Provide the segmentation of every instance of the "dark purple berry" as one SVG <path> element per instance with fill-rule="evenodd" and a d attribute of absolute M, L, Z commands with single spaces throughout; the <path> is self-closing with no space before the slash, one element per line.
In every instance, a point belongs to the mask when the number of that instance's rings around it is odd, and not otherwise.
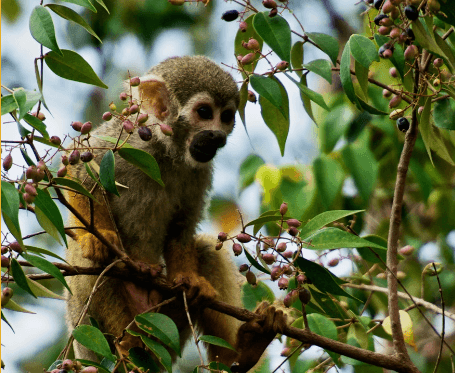
<path fill-rule="evenodd" d="M 89 151 L 82 153 L 80 157 L 81 161 L 85 163 L 89 162 L 93 159 L 94 155 Z"/>
<path fill-rule="evenodd" d="M 71 127 L 76 131 L 80 132 L 83 124 L 79 121 L 75 121 L 71 123 Z"/>
<path fill-rule="evenodd" d="M 222 242 L 227 240 L 227 234 L 224 232 L 220 232 L 218 235 L 218 240 Z"/>
<path fill-rule="evenodd" d="M 374 6 L 378 11 L 381 7 L 381 6 L 385 0 L 375 0 L 374 2 Z"/>
<path fill-rule="evenodd" d="M 402 118 L 398 118 L 396 122 L 398 129 L 402 132 L 407 132 L 410 126 L 408 119 L 404 117 L 400 117 Z"/>
<path fill-rule="evenodd" d="M 144 141 L 150 141 L 152 138 L 152 132 L 149 127 L 142 126 L 138 128 L 138 133 L 140 138 Z"/>
<path fill-rule="evenodd" d="M 377 16 L 374 19 L 374 23 L 379 26 L 382 19 L 389 18 L 388 16 L 384 14 L 381 14 Z"/>
<path fill-rule="evenodd" d="M 80 152 L 77 150 L 75 150 L 70 154 L 69 159 L 69 164 L 74 165 L 78 163 L 80 159 Z"/>
<path fill-rule="evenodd" d="M 309 290 L 305 288 L 304 288 L 300 290 L 299 291 L 299 298 L 302 303 L 306 305 L 307 304 L 308 304 L 311 299 L 311 294 Z"/>
<path fill-rule="evenodd" d="M 411 5 L 409 5 L 404 8 L 405 17 L 406 16 L 409 20 L 413 21 L 417 20 L 419 15 L 417 8 Z"/>
<path fill-rule="evenodd" d="M 61 139 L 57 136 L 51 136 L 50 138 L 50 142 L 55 145 L 57 145 L 57 146 L 61 144 Z"/>
<path fill-rule="evenodd" d="M 239 12 L 236 10 L 230 10 L 225 12 L 224 12 L 221 18 L 225 21 L 230 22 L 235 20 L 238 18 Z"/>
<path fill-rule="evenodd" d="M 232 249 L 234 253 L 235 256 L 239 256 L 242 253 L 243 249 L 241 245 L 237 243 L 234 243 Z"/>

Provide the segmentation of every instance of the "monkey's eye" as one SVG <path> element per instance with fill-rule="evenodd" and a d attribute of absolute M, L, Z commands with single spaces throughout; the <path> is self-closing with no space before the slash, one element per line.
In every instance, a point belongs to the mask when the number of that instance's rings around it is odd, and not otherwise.
<path fill-rule="evenodd" d="M 234 116 L 234 114 L 232 110 L 226 110 L 221 113 L 221 121 L 224 123 L 229 123 L 233 120 Z"/>
<path fill-rule="evenodd" d="M 206 106 L 202 106 L 199 108 L 197 110 L 198 115 L 203 119 L 204 119 L 208 120 L 213 118 L 213 114 L 212 110 L 210 106 L 204 105 Z"/>

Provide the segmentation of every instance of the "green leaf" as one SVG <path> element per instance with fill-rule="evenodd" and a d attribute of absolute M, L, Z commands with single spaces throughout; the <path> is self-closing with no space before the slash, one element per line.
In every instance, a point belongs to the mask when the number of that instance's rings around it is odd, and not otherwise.
<path fill-rule="evenodd" d="M 1 114 L 2 116 L 11 112 L 17 109 L 19 107 L 18 106 L 15 99 L 14 98 L 13 94 L 10 94 L 5 96 L 1 97 Z"/>
<path fill-rule="evenodd" d="M 343 296 L 358 300 L 358 299 L 352 296 L 346 292 L 340 287 L 335 279 L 339 280 L 336 276 L 326 269 L 320 265 L 303 258 L 304 257 L 299 257 L 295 260 L 297 265 L 302 271 L 304 271 L 306 276 L 311 280 L 314 286 L 322 292 L 326 292 L 330 294 Z"/>
<path fill-rule="evenodd" d="M 323 98 L 322 95 L 310 89 L 305 85 L 304 85 L 297 81 L 289 75 L 290 74 L 285 73 L 286 76 L 297 85 L 301 92 L 303 94 L 309 98 L 309 99 L 317 104 L 327 111 L 330 111 Z"/>
<path fill-rule="evenodd" d="M 57 229 L 64 241 L 67 247 L 66 233 L 65 232 L 63 220 L 59 209 L 56 204 L 50 196 L 48 192 L 37 188 L 37 195 L 34 202 L 36 207 L 38 207 L 43 213 Z M 45 227 L 42 228 L 46 229 Z"/>
<path fill-rule="evenodd" d="M 453 51 L 449 46 L 445 40 L 438 34 L 434 33 L 435 42 L 443 52 L 445 56 L 441 56 L 443 57 L 446 64 L 452 74 L 455 72 L 455 56 Z"/>
<path fill-rule="evenodd" d="M 97 11 L 95 7 L 93 5 L 90 0 L 62 0 L 62 1 L 79 5 L 88 9 L 95 13 L 97 13 Z M 101 0 L 97 0 L 98 3 Z"/>
<path fill-rule="evenodd" d="M 436 101 L 434 104 L 433 116 L 434 120 L 436 126 L 442 128 L 449 130 L 455 130 L 455 100 L 447 98 L 445 99 Z"/>
<path fill-rule="evenodd" d="M 93 195 L 79 183 L 73 180 L 66 178 L 55 177 L 54 179 L 53 177 L 53 182 L 59 185 L 65 186 L 70 188 L 92 199 L 97 202 L 97 201 Z"/>
<path fill-rule="evenodd" d="M 365 98 L 365 100 L 367 100 L 368 94 L 368 78 L 369 70 L 366 68 L 356 60 L 354 62 L 355 70 L 354 68 L 357 79 L 359 85 L 361 89 L 361 92 Z"/>
<path fill-rule="evenodd" d="M 267 285 L 260 281 L 258 281 L 257 285 L 253 287 L 253 286 L 246 282 L 242 285 L 242 302 L 245 308 L 252 311 L 256 308 L 258 304 L 264 300 L 269 301 L 272 305 L 275 300 L 275 297 L 273 292 Z"/>
<path fill-rule="evenodd" d="M 240 166 L 239 175 L 239 186 L 241 191 L 253 183 L 255 178 L 256 173 L 260 166 L 261 166 L 265 163 L 263 159 L 257 155 L 251 153 L 242 163 Z"/>
<path fill-rule="evenodd" d="M 303 69 L 302 68 L 304 57 L 303 43 L 302 41 L 298 41 L 292 46 L 291 51 L 291 65 L 293 69 Z M 299 70 L 294 72 L 301 78 L 303 74 L 303 70 Z"/>
<path fill-rule="evenodd" d="M 84 346 L 93 351 L 101 355 L 107 359 L 114 362 L 116 361 L 116 357 L 110 351 L 109 344 L 102 332 L 98 328 L 88 325 L 79 325 L 73 330 L 72 334 L 74 339 Z"/>
<path fill-rule="evenodd" d="M 426 29 L 421 22 L 419 18 L 416 21 L 412 22 L 412 29 L 415 35 L 416 40 L 423 48 L 428 50 L 442 57 L 444 54 L 435 41 L 433 32 L 430 27 L 430 29 Z"/>
<path fill-rule="evenodd" d="M 133 148 L 127 148 L 123 147 L 118 150 L 118 154 L 124 159 L 138 168 L 142 171 L 148 176 L 159 184 L 164 187 L 164 183 L 161 179 L 161 176 L 158 164 L 155 159 L 152 155 L 142 150 Z"/>
<path fill-rule="evenodd" d="M 15 300 L 10 299 L 6 305 L 2 305 L 2 309 L 8 309 L 12 311 L 26 313 L 33 314 L 37 314 L 22 307 L 15 302 L 13 301 Z M 3 318 L 3 311 L 2 313 L 2 320 Z M 11 327 L 11 325 L 7 324 Z"/>
<path fill-rule="evenodd" d="M 168 351 L 158 342 L 138 332 L 127 329 L 127 332 L 132 335 L 140 338 L 144 343 L 156 357 L 159 363 L 170 373 L 172 373 L 172 358 Z"/>
<path fill-rule="evenodd" d="M 253 23 L 254 28 L 261 37 L 271 48 L 278 56 L 282 60 L 290 62 L 291 42 L 291 30 L 289 25 L 285 19 L 279 15 L 272 18 L 268 16 L 268 12 L 261 12 L 263 13 L 258 13 L 254 16 Z"/>
<path fill-rule="evenodd" d="M 345 178 L 345 174 L 339 162 L 326 156 L 323 154 L 314 160 L 313 165 L 314 177 L 315 175 L 317 189 L 322 203 L 325 209 L 329 209 L 333 204 L 341 189 Z"/>
<path fill-rule="evenodd" d="M 315 313 L 313 313 L 309 315 L 308 314 L 307 318 L 310 331 L 317 334 L 330 339 L 336 340 L 338 339 L 338 335 L 335 323 L 322 315 Z M 325 350 L 332 358 L 336 364 L 338 360 L 340 355 L 332 352 L 328 350 Z"/>
<path fill-rule="evenodd" d="M 453 26 L 455 26 L 455 8 L 453 5 L 453 1 L 449 1 L 441 0 L 443 1 L 439 1 L 441 7 L 440 8 L 440 12 L 437 13 L 436 16 L 437 17 L 443 21 Z"/>
<path fill-rule="evenodd" d="M 244 248 L 243 253 L 244 251 L 245 255 L 252 266 L 256 268 L 262 272 L 269 274 L 272 273 L 268 269 L 264 267 L 250 255 L 248 251 Z"/>
<path fill-rule="evenodd" d="M 237 32 L 234 43 L 234 52 L 235 56 L 239 55 L 244 56 L 247 54 L 253 52 L 250 50 L 248 50 L 242 46 L 242 42 L 246 43 L 252 38 L 258 41 L 259 45 L 259 52 L 262 51 L 263 45 L 263 40 L 255 30 L 253 26 L 253 20 L 255 15 L 253 14 L 243 20 L 247 23 L 247 28 L 245 32 L 243 32 L 239 29 Z M 256 53 L 252 63 L 242 67 L 246 72 L 252 73 L 257 65 L 260 54 Z M 246 74 L 242 72 L 243 78 L 246 78 Z"/>
<path fill-rule="evenodd" d="M 26 106 L 26 94 L 24 90 L 25 89 L 20 88 L 13 91 L 13 96 L 15 100 L 16 104 L 19 109 L 19 120 L 23 118 L 23 116 L 27 113 Z"/>
<path fill-rule="evenodd" d="M 402 47 L 398 43 L 394 43 L 394 51 L 392 56 L 390 60 L 397 70 L 402 80 L 405 82 L 405 66 L 406 68 L 404 57 L 404 52 Z M 375 34 L 374 36 L 376 43 L 380 46 L 390 42 L 390 39 L 386 36 Z"/>
<path fill-rule="evenodd" d="M 333 318 L 344 318 L 344 312 L 342 312 L 340 308 L 331 297 L 326 294 L 328 293 L 322 293 L 318 291 L 311 285 L 309 285 L 308 288 L 310 291 L 312 297 L 310 303 L 306 306 L 310 305 L 318 310 L 317 313 L 321 314 L 326 314 Z"/>
<path fill-rule="evenodd" d="M 41 227 L 52 237 L 56 240 L 58 244 L 62 244 L 58 230 L 52 222 L 40 208 L 35 206 L 35 215 L 38 222 Z"/>
<path fill-rule="evenodd" d="M 107 191 L 116 195 L 120 196 L 115 183 L 115 160 L 114 155 L 112 150 L 108 150 L 105 154 L 100 164 L 100 170 L 99 175 L 101 183 L 106 190 Z"/>
<path fill-rule="evenodd" d="M 15 258 L 11 258 L 10 263 L 11 274 L 15 281 L 18 286 L 36 298 L 28 283 L 25 275 L 21 266 Z"/>
<path fill-rule="evenodd" d="M 53 292 L 45 287 L 40 283 L 36 281 L 34 281 L 28 278 L 26 278 L 27 282 L 34 294 L 38 297 L 56 299 L 63 300 L 67 299 L 65 297 L 57 294 Z"/>
<path fill-rule="evenodd" d="M 357 99 L 359 103 L 361 108 L 367 112 L 374 115 L 387 115 L 390 114 L 386 112 L 375 108 L 375 107 L 369 105 L 361 99 L 358 96 Z"/>
<path fill-rule="evenodd" d="M 270 222 L 279 221 L 283 218 L 282 217 L 281 215 L 274 215 L 270 216 L 271 215 L 267 216 L 260 217 L 249 222 L 245 225 L 245 228 L 252 225 L 257 226 L 259 226 L 259 229 L 265 224 Z"/>
<path fill-rule="evenodd" d="M 359 106 L 355 92 L 354 87 L 351 76 L 351 72 L 350 67 L 351 61 L 350 54 L 351 56 L 350 48 L 350 44 L 351 43 L 347 42 L 343 51 L 340 63 L 340 77 L 341 83 L 346 94 L 350 101 L 357 106 Z"/>
<path fill-rule="evenodd" d="M 311 101 L 308 96 L 304 94 L 302 90 L 300 90 L 300 97 L 303 104 L 304 108 L 308 115 L 316 125 L 317 127 L 318 125 L 314 117 L 312 109 Z M 307 82 L 306 75 L 302 75 L 300 80 L 300 84 L 303 86 L 307 87 Z"/>
<path fill-rule="evenodd" d="M 76 52 L 69 50 L 62 50 L 63 54 L 63 57 L 54 52 L 50 52 L 45 55 L 45 61 L 50 70 L 54 72 L 57 75 L 65 79 L 76 81 L 92 85 L 98 86 L 102 88 L 109 88 L 99 78 L 88 63 L 78 54 Z"/>
<path fill-rule="evenodd" d="M 369 246 L 367 247 L 357 247 L 356 249 L 360 255 L 363 259 L 372 263 L 377 263 L 382 264 L 386 263 L 386 251 Z M 383 238 L 379 236 L 375 235 L 368 235 L 361 238 L 368 241 L 374 244 L 376 244 L 385 248 L 387 247 L 387 241 Z"/>
<path fill-rule="evenodd" d="M 330 62 L 330 61 L 323 59 L 317 59 L 303 65 L 304 68 L 308 69 L 308 70 L 317 74 L 323 78 L 330 84 L 332 84 L 332 69 L 331 71 L 332 66 Z"/>
<path fill-rule="evenodd" d="M 42 134 L 45 140 L 49 140 L 49 135 L 46 129 L 47 128 L 45 124 L 39 119 L 29 114 L 25 114 L 24 116 L 24 120 L 31 126 L 37 130 L 38 132 Z"/>
<path fill-rule="evenodd" d="M 414 176 L 414 180 L 419 184 L 420 190 L 422 194 L 422 198 L 426 204 L 433 188 L 432 178 L 428 174 L 424 169 L 420 163 L 420 162 L 413 158 L 411 158 L 410 162 L 409 167 L 411 171 Z"/>
<path fill-rule="evenodd" d="M 241 87 L 239 91 L 240 96 L 240 100 L 238 108 L 238 112 L 239 114 L 245 129 L 246 132 L 247 130 L 246 125 L 245 112 L 245 108 L 248 101 L 247 99 L 248 97 L 248 82 L 246 81 L 244 82 L 243 82 Z"/>
<path fill-rule="evenodd" d="M 346 146 L 342 151 L 343 160 L 350 172 L 353 178 L 360 195 L 365 203 L 367 203 L 374 188 L 379 172 L 379 165 L 369 147 L 369 132 L 364 130 L 357 141 Z"/>
<path fill-rule="evenodd" d="M 29 25 L 30 31 L 32 36 L 37 42 L 50 49 L 59 55 L 63 55 L 57 43 L 54 26 L 51 15 L 48 10 L 43 7 L 44 6 L 39 5 L 34 8 L 30 16 Z"/>
<path fill-rule="evenodd" d="M 267 211 L 261 214 L 258 219 L 264 218 L 266 217 L 275 216 L 279 214 L 279 210 L 269 210 L 271 211 Z M 259 223 L 258 224 L 254 226 L 253 233 L 255 235 L 258 233 L 261 228 L 262 228 L 263 224 Z"/>
<path fill-rule="evenodd" d="M 96 0 L 96 2 L 100 4 L 106 11 L 109 15 L 110 13 L 107 7 L 103 1 L 104 0 Z"/>
<path fill-rule="evenodd" d="M 157 338 L 163 343 L 171 348 L 181 357 L 180 342 L 179 333 L 177 327 L 171 318 L 165 315 L 156 313 L 143 313 L 135 317 L 136 324 L 143 330 Z"/>
<path fill-rule="evenodd" d="M 273 103 L 264 95 L 260 95 L 259 100 L 261 108 L 261 114 L 263 119 L 266 124 L 274 134 L 278 142 L 282 156 L 284 155 L 285 145 L 289 129 L 289 101 L 287 93 L 284 87 L 276 78 L 262 78 L 275 83 L 278 87 L 277 91 L 274 91 L 273 98 L 279 97 L 280 104 L 279 107 Z"/>
<path fill-rule="evenodd" d="M 256 92 L 261 96 L 265 98 L 273 105 L 278 108 L 284 117 L 286 117 L 283 107 L 282 96 L 279 84 L 277 79 L 267 78 L 263 76 L 257 75 L 250 75 L 250 81 L 251 85 Z"/>
<path fill-rule="evenodd" d="M 319 138 L 320 148 L 323 153 L 328 154 L 332 151 L 340 139 L 346 131 L 353 117 L 353 112 L 348 106 L 343 104 L 344 105 L 339 105 L 334 108 L 332 107 L 330 112 L 327 115 L 319 127 Z"/>
<path fill-rule="evenodd" d="M 347 216 L 354 215 L 366 210 L 333 210 L 331 211 L 326 211 L 316 216 L 312 219 L 304 226 L 302 228 L 300 232 L 300 237 L 306 237 L 327 225 Z"/>
<path fill-rule="evenodd" d="M 339 45 L 337 39 L 329 35 L 321 33 L 306 33 L 310 40 L 316 44 L 321 50 L 329 56 L 334 66 L 336 66 L 339 52 Z"/>
<path fill-rule="evenodd" d="M 14 186 L 14 185 L 2 180 L 1 183 L 1 210 L 2 216 L 8 228 L 11 233 L 16 239 L 19 244 L 23 246 L 22 236 L 19 221 L 19 209 L 20 201 L 18 192 Z"/>
<path fill-rule="evenodd" d="M 53 257 L 62 261 L 68 264 L 69 264 L 65 259 L 54 253 L 46 249 L 41 248 L 33 246 L 27 245 L 25 245 L 25 249 L 26 248 L 28 252 L 33 252 L 41 256 L 43 256 L 41 254 L 47 255 Z"/>
<path fill-rule="evenodd" d="M 204 342 L 210 344 L 223 347 L 236 351 L 234 347 L 228 342 L 221 338 L 215 336 L 207 335 L 203 335 L 199 337 L 199 340 Z"/>
<path fill-rule="evenodd" d="M 33 255 L 23 252 L 21 255 L 24 259 L 31 263 L 34 266 L 51 275 L 59 281 L 72 293 L 64 277 L 58 268 L 47 260 L 38 256 Z"/>
<path fill-rule="evenodd" d="M 350 49 L 351 53 L 355 60 L 359 62 L 364 68 L 368 69 L 374 60 L 378 62 L 380 61 L 377 48 L 373 41 L 364 36 L 357 34 L 355 34 L 350 37 L 349 41 Z"/>
<path fill-rule="evenodd" d="M 138 347 L 134 347 L 129 350 L 128 358 L 131 362 L 138 367 L 140 367 L 142 371 L 150 373 L 156 373 L 160 372 L 160 369 L 152 357 L 147 351 L 142 348 Z"/>
<path fill-rule="evenodd" d="M 49 8 L 58 15 L 63 18 L 74 22 L 82 27 L 90 34 L 96 38 L 101 44 L 102 40 L 98 37 L 94 31 L 84 19 L 77 13 L 71 9 L 67 7 L 55 4 L 46 4 L 45 6 Z"/>

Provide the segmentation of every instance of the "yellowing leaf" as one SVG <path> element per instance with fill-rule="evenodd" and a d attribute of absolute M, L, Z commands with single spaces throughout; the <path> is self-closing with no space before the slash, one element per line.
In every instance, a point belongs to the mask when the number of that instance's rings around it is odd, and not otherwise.
<path fill-rule="evenodd" d="M 255 178 L 258 183 L 263 187 L 264 191 L 264 203 L 268 204 L 271 200 L 271 192 L 278 187 L 279 187 L 281 179 L 281 171 L 275 166 L 268 164 L 263 165 L 257 170 Z"/>
<path fill-rule="evenodd" d="M 411 319 L 408 313 L 402 310 L 399 311 L 400 316 L 400 320 L 405 342 L 411 346 L 416 350 L 416 345 L 414 341 L 413 330 L 412 328 L 413 324 Z M 391 324 L 390 317 L 389 316 L 384 319 L 382 324 L 383 328 L 388 334 L 392 335 Z"/>

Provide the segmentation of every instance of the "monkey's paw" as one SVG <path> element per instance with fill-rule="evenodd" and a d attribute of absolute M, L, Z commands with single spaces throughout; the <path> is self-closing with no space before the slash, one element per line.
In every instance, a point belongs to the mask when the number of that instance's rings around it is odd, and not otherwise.
<path fill-rule="evenodd" d="M 182 287 L 185 289 L 185 293 L 188 300 L 191 304 L 199 304 L 207 300 L 213 299 L 217 296 L 217 292 L 210 283 L 210 282 L 203 277 L 191 272 L 183 273 L 177 273 L 174 279 L 174 284 Z"/>
<path fill-rule="evenodd" d="M 82 250 L 82 256 L 94 262 L 106 262 L 109 258 L 113 256 L 110 253 L 108 248 L 99 240 L 95 236 L 90 233 L 85 233 L 78 238 L 78 242 Z M 119 243 L 117 235 L 113 230 L 100 229 L 99 232 L 109 241 L 116 245 Z"/>

